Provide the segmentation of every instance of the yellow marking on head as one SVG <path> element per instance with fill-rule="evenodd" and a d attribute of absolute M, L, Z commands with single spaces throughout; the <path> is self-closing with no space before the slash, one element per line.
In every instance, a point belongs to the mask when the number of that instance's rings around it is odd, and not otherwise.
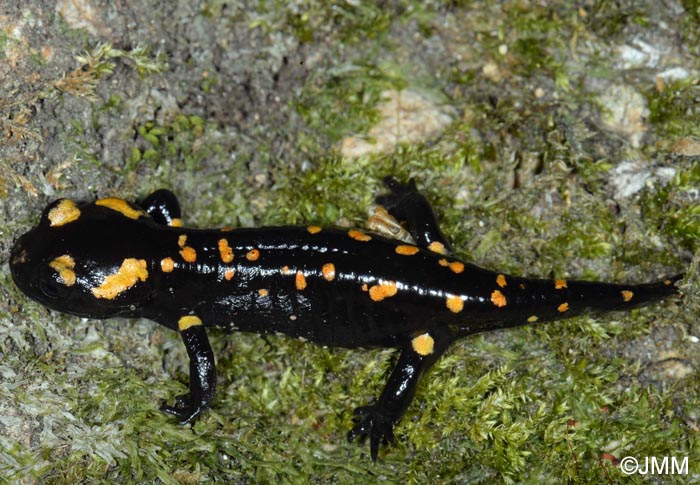
<path fill-rule="evenodd" d="M 335 279 L 336 273 L 335 267 L 333 263 L 327 263 L 323 265 L 322 270 L 322 274 L 324 278 L 328 281 L 332 281 Z"/>
<path fill-rule="evenodd" d="M 295 285 L 296 289 L 300 291 L 305 289 L 307 285 L 307 283 L 306 279 L 304 275 L 301 271 L 297 271 L 295 278 Z"/>
<path fill-rule="evenodd" d="M 392 281 L 380 281 L 380 283 L 369 288 L 369 295 L 372 300 L 376 302 L 382 301 L 383 299 L 395 296 L 398 290 L 397 287 L 396 282 Z"/>
<path fill-rule="evenodd" d="M 361 231 L 352 229 L 354 230 L 348 230 L 348 236 L 358 241 L 365 242 L 371 240 L 371 236 L 368 235 Z"/>
<path fill-rule="evenodd" d="M 454 261 L 449 264 L 449 268 L 455 273 L 458 274 L 463 272 L 465 267 L 463 263 L 458 261 Z"/>
<path fill-rule="evenodd" d="M 73 286 L 76 282 L 76 275 L 74 271 L 75 263 L 74 259 L 70 255 L 66 254 L 55 258 L 48 265 L 57 272 L 59 276 L 60 282 L 66 286 Z"/>
<path fill-rule="evenodd" d="M 445 247 L 441 242 L 437 241 L 433 241 L 428 245 L 428 249 L 436 253 L 444 255 L 448 253 Z"/>
<path fill-rule="evenodd" d="M 183 234 L 178 237 L 178 246 L 182 248 L 185 247 L 187 240 L 187 235 Z"/>
<path fill-rule="evenodd" d="M 178 322 L 178 328 L 181 333 L 192 327 L 197 326 L 203 325 L 203 324 L 200 318 L 194 315 L 187 315 L 180 318 Z"/>
<path fill-rule="evenodd" d="M 449 262 L 447 261 L 448 260 L 443 258 L 438 261 L 439 265 L 445 267 L 449 266 Z"/>
<path fill-rule="evenodd" d="M 117 198 L 103 198 L 105 199 L 100 199 L 95 202 L 95 205 L 105 207 L 120 213 L 125 216 L 132 219 L 137 219 L 145 213 L 141 210 L 135 209 L 128 204 L 125 200 Z"/>
<path fill-rule="evenodd" d="M 621 293 L 622 297 L 625 302 L 628 302 L 633 298 L 634 294 L 632 291 L 628 290 L 622 290 Z"/>
<path fill-rule="evenodd" d="M 228 281 L 229 281 L 233 278 L 235 274 L 235 270 L 229 268 L 224 271 L 224 278 Z"/>
<path fill-rule="evenodd" d="M 269 292 L 267 289 L 259 289 L 258 292 L 259 296 L 264 297 L 268 296 Z"/>
<path fill-rule="evenodd" d="M 411 342 L 413 350 L 418 354 L 422 356 L 426 356 L 432 354 L 434 350 L 434 340 L 429 333 L 425 333 L 414 338 L 413 338 Z"/>
<path fill-rule="evenodd" d="M 558 290 L 567 288 L 567 281 L 562 279 L 555 279 L 554 282 L 554 288 Z"/>
<path fill-rule="evenodd" d="M 454 313 L 458 313 L 462 311 L 464 306 L 464 301 L 460 296 L 452 295 L 447 297 L 446 301 L 446 305 L 449 310 Z"/>
<path fill-rule="evenodd" d="M 116 273 L 106 276 L 101 284 L 91 290 L 94 296 L 98 298 L 113 299 L 120 294 L 132 287 L 139 281 L 145 281 L 148 277 L 147 263 L 145 259 L 128 258 L 123 260 L 122 264 Z"/>
<path fill-rule="evenodd" d="M 569 310 L 569 306 L 567 302 L 564 302 L 557 307 L 557 310 L 561 313 L 563 313 Z"/>
<path fill-rule="evenodd" d="M 498 274 L 496 280 L 497 285 L 502 288 L 506 286 L 507 286 L 507 281 L 505 275 L 501 274 Z"/>
<path fill-rule="evenodd" d="M 218 247 L 220 254 L 221 260 L 225 263 L 229 263 L 233 261 L 234 257 L 233 251 L 231 247 L 229 246 L 228 242 L 224 237 L 218 241 Z"/>
<path fill-rule="evenodd" d="M 77 206 L 72 200 L 64 199 L 59 202 L 55 207 L 50 210 L 47 216 L 51 227 L 59 227 L 74 221 L 78 219 L 81 213 Z"/>
<path fill-rule="evenodd" d="M 182 219 L 178 218 L 173 218 L 168 225 L 171 227 L 183 227 L 183 223 Z"/>
<path fill-rule="evenodd" d="M 395 251 L 397 254 L 402 255 L 409 256 L 414 255 L 419 252 L 419 248 L 415 246 L 411 245 L 400 245 L 396 246 Z"/>
<path fill-rule="evenodd" d="M 498 307 L 505 307 L 507 304 L 507 300 L 505 296 L 505 295 L 498 290 L 494 290 L 491 295 L 491 300 L 494 305 Z"/>
<path fill-rule="evenodd" d="M 196 262 L 197 258 L 197 254 L 195 249 L 189 246 L 184 246 L 183 249 L 179 251 L 180 254 L 184 261 L 189 262 L 187 263 L 192 263 Z"/>
<path fill-rule="evenodd" d="M 163 272 L 168 273 L 172 272 L 174 269 L 174 261 L 171 257 L 167 257 L 162 259 L 160 263 L 161 269 Z"/>
<path fill-rule="evenodd" d="M 533 315 L 529 317 L 528 316 L 527 321 L 529 323 L 534 323 L 538 321 L 538 317 L 535 315 Z"/>
<path fill-rule="evenodd" d="M 367 292 L 368 290 L 369 289 L 367 284 L 365 282 L 361 287 L 361 288 L 363 292 Z"/>
<path fill-rule="evenodd" d="M 257 249 L 253 249 L 249 251 L 248 251 L 246 255 L 246 259 L 252 262 L 257 260 L 258 259 L 260 255 L 260 251 Z"/>
<path fill-rule="evenodd" d="M 311 225 L 307 227 L 307 231 L 311 234 L 316 234 L 322 230 L 322 228 L 318 226 L 312 225 Z"/>

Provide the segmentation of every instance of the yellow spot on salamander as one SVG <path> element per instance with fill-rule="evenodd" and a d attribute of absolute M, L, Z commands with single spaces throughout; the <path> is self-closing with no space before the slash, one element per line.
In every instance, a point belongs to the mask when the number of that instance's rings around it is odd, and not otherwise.
<path fill-rule="evenodd" d="M 257 249 L 251 249 L 246 255 L 246 259 L 252 262 L 257 260 L 258 259 L 260 255 L 260 251 Z"/>
<path fill-rule="evenodd" d="M 409 255 L 414 255 L 419 252 L 419 248 L 415 246 L 411 245 L 399 245 L 395 247 L 395 252 L 400 255 L 411 256 Z"/>
<path fill-rule="evenodd" d="M 54 259 L 48 265 L 56 271 L 60 277 L 60 282 L 66 286 L 73 286 L 76 281 L 76 275 L 74 271 L 75 263 L 74 259 L 69 255 L 65 254 Z"/>
<path fill-rule="evenodd" d="M 268 296 L 269 292 L 267 289 L 259 289 L 258 292 L 259 296 L 264 297 Z"/>
<path fill-rule="evenodd" d="M 307 231 L 311 234 L 316 234 L 322 230 L 321 227 L 313 225 L 307 227 Z"/>
<path fill-rule="evenodd" d="M 163 272 L 168 273 L 172 272 L 174 269 L 174 261 L 171 257 L 167 257 L 162 259 L 160 263 L 161 269 Z"/>
<path fill-rule="evenodd" d="M 305 289 L 307 285 L 307 283 L 306 279 L 304 275 L 301 271 L 297 271 L 295 278 L 295 285 L 296 289 L 300 291 Z"/>
<path fill-rule="evenodd" d="M 524 290 L 526 287 L 526 285 L 522 283 L 520 283 L 519 286 L 520 289 Z"/>
<path fill-rule="evenodd" d="M 428 245 L 428 249 L 436 253 L 441 254 L 443 255 L 447 253 L 447 251 L 445 247 L 441 242 L 437 241 L 433 241 Z"/>
<path fill-rule="evenodd" d="M 369 288 L 369 294 L 371 299 L 376 302 L 382 301 L 383 299 L 391 297 L 397 294 L 397 287 L 396 282 L 392 281 L 380 281 L 380 283 Z"/>
<path fill-rule="evenodd" d="M 284 275 L 288 275 L 292 274 L 292 272 L 289 267 L 289 266 L 284 265 L 281 269 L 281 273 Z"/>
<path fill-rule="evenodd" d="M 123 260 L 122 264 L 116 273 L 106 276 L 100 286 L 96 287 L 91 290 L 94 296 L 98 298 L 113 299 L 117 296 L 135 285 L 139 281 L 145 281 L 148 277 L 147 263 L 145 259 L 128 258 Z"/>
<path fill-rule="evenodd" d="M 363 292 L 367 292 L 369 289 L 367 284 L 365 282 L 361 287 L 361 288 Z"/>
<path fill-rule="evenodd" d="M 229 281 L 233 278 L 235 274 L 235 270 L 229 268 L 224 271 L 224 278 L 228 281 Z"/>
<path fill-rule="evenodd" d="M 323 265 L 322 270 L 322 274 L 324 278 L 328 281 L 333 281 L 335 278 L 336 274 L 335 267 L 333 263 L 327 263 Z"/>
<path fill-rule="evenodd" d="M 672 283 L 673 282 L 669 279 L 667 279 L 663 281 L 663 284 L 667 286 L 670 286 Z"/>
<path fill-rule="evenodd" d="M 365 242 L 371 240 L 371 236 L 368 235 L 361 231 L 357 230 L 349 230 L 348 233 L 349 237 L 358 241 Z"/>
<path fill-rule="evenodd" d="M 183 332 L 190 328 L 195 326 L 199 326 L 203 324 L 200 318 L 196 316 L 192 315 L 187 315 L 180 318 L 178 322 L 178 328 L 180 332 Z"/>
<path fill-rule="evenodd" d="M 534 323 L 538 321 L 538 317 L 535 315 L 531 315 L 533 316 L 528 317 L 527 322 L 530 323 Z"/>
<path fill-rule="evenodd" d="M 189 246 L 184 246 L 183 249 L 179 251 L 180 254 L 184 261 L 189 262 L 187 263 L 192 263 L 196 262 L 197 258 L 197 254 L 195 249 Z"/>
<path fill-rule="evenodd" d="M 558 290 L 567 288 L 567 281 L 562 279 L 557 279 L 555 280 L 554 281 L 554 288 Z"/>
<path fill-rule="evenodd" d="M 622 290 L 621 293 L 622 297 L 625 302 L 628 302 L 633 298 L 634 294 L 632 291 L 626 290 Z"/>
<path fill-rule="evenodd" d="M 72 200 L 64 199 L 59 202 L 56 206 L 49 211 L 48 215 L 48 219 L 50 222 L 50 226 L 55 227 L 59 227 L 74 221 L 78 219 L 81 213 L 77 206 Z"/>
<path fill-rule="evenodd" d="M 458 261 L 454 261 L 449 264 L 449 268 L 455 273 L 458 274 L 463 272 L 465 267 L 463 263 Z"/>
<path fill-rule="evenodd" d="M 496 279 L 496 283 L 497 283 L 499 287 L 503 288 L 508 285 L 507 284 L 507 283 L 505 275 L 502 274 L 498 274 Z"/>
<path fill-rule="evenodd" d="M 137 219 L 144 214 L 143 211 L 135 209 L 129 204 L 125 200 L 117 198 L 103 198 L 105 199 L 100 199 L 95 202 L 95 205 L 105 207 L 120 213 L 125 216 L 132 219 Z"/>
<path fill-rule="evenodd" d="M 447 297 L 446 301 L 446 305 L 449 310 L 454 313 L 458 313 L 462 311 L 464 306 L 464 301 L 460 296 L 452 295 Z"/>
<path fill-rule="evenodd" d="M 183 223 L 182 219 L 178 218 L 174 218 L 170 221 L 169 226 L 172 227 L 183 227 Z"/>
<path fill-rule="evenodd" d="M 228 242 L 224 237 L 218 241 L 218 247 L 220 254 L 221 260 L 225 263 L 229 263 L 233 261 L 234 257 L 233 251 L 231 247 L 229 246 Z"/>
<path fill-rule="evenodd" d="M 448 260 L 443 258 L 438 261 L 439 265 L 445 267 L 449 266 L 449 262 L 447 261 Z"/>
<path fill-rule="evenodd" d="M 569 310 L 569 306 L 567 302 L 564 302 L 557 307 L 557 310 L 561 313 L 563 313 Z"/>
<path fill-rule="evenodd" d="M 498 290 L 494 290 L 491 295 L 491 300 L 494 305 L 498 307 L 505 307 L 507 304 L 507 300 L 505 296 L 505 295 Z"/>
<path fill-rule="evenodd" d="M 181 248 L 185 247 L 187 240 L 187 235 L 183 234 L 178 237 L 178 246 Z"/>
<path fill-rule="evenodd" d="M 412 339 L 411 343 L 414 351 L 418 354 L 422 356 L 426 356 L 432 354 L 434 350 L 434 339 L 427 332 Z"/>

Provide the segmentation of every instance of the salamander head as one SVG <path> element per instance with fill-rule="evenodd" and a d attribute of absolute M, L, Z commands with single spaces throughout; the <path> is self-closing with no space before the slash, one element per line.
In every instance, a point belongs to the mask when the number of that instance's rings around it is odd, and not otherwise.
<path fill-rule="evenodd" d="M 79 204 L 67 199 L 60 199 L 47 206 L 38 225 L 17 240 L 11 252 L 10 267 L 14 283 L 29 297 L 55 310 L 95 318 L 106 318 L 110 316 L 136 314 L 138 306 L 153 296 L 156 285 L 150 276 L 152 272 L 145 254 L 148 247 L 149 232 L 142 227 L 147 225 L 135 220 L 147 216 L 141 211 L 118 199 L 104 199 L 95 203 Z"/>

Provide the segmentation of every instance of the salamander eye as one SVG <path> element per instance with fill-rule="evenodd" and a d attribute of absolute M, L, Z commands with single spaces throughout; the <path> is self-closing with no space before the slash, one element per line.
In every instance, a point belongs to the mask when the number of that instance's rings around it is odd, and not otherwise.
<path fill-rule="evenodd" d="M 43 295 L 50 299 L 59 299 L 67 293 L 68 289 L 66 286 L 54 280 L 54 279 L 50 277 L 41 279 L 39 283 L 39 288 Z"/>

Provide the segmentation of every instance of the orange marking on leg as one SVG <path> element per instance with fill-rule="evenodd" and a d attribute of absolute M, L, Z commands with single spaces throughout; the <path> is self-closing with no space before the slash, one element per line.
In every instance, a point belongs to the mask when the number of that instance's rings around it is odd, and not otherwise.
<path fill-rule="evenodd" d="M 432 354 L 434 350 L 434 340 L 429 333 L 425 333 L 414 338 L 413 338 L 411 342 L 413 350 L 418 354 L 422 356 L 426 356 Z"/>

